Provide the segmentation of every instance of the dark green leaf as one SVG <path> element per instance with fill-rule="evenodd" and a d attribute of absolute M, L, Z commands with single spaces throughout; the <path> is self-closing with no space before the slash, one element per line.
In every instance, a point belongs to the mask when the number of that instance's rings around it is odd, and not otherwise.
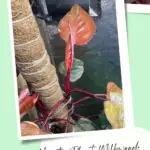
<path fill-rule="evenodd" d="M 102 129 L 111 129 L 111 125 L 108 120 L 107 117 L 106 117 L 104 112 L 101 112 L 99 115 L 99 120 L 101 128 Z"/>
<path fill-rule="evenodd" d="M 84 62 L 78 59 L 74 58 L 74 62 L 72 68 L 70 78 L 70 82 L 74 82 L 78 80 L 80 78 L 81 78 L 82 75 L 84 71 Z M 60 63 L 59 67 L 59 71 L 62 75 L 66 76 L 67 72 L 66 74 L 66 68 L 65 61 L 64 61 Z"/>
<path fill-rule="evenodd" d="M 79 132 L 86 131 L 90 131 L 97 130 L 98 129 L 93 122 L 87 119 L 79 119 L 73 129 L 73 132 Z"/>

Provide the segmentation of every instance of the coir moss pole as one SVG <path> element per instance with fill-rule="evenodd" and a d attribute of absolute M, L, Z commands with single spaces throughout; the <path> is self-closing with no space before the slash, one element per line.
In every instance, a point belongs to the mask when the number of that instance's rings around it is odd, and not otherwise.
<path fill-rule="evenodd" d="M 39 97 L 47 109 L 51 109 L 52 106 L 59 100 L 63 98 L 62 92 L 60 87 L 56 73 L 55 67 L 51 64 L 50 59 L 48 55 L 42 38 L 40 34 L 38 26 L 34 17 L 28 0 L 11 0 L 12 15 L 13 25 L 14 40 L 15 52 L 16 62 L 17 68 L 21 73 L 25 79 L 25 80 L 29 82 L 34 89 L 39 93 L 40 97 Z M 65 106 L 62 110 L 62 105 L 61 105 L 57 114 L 58 117 L 66 118 L 68 110 Z"/>

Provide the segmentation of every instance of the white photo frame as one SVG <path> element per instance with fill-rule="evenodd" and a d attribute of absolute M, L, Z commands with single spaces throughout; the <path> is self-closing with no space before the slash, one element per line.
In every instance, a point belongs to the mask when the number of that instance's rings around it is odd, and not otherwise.
<path fill-rule="evenodd" d="M 87 136 L 82 136 L 67 138 L 60 139 L 62 138 L 60 138 L 56 140 L 55 139 L 47 140 L 42 140 L 40 145 L 40 149 L 43 150 L 50 150 L 48 149 L 55 150 L 87 150 L 85 149 L 92 150 L 113 150 L 118 149 L 122 150 L 129 149 L 135 149 L 139 150 L 140 149 L 142 150 L 150 148 L 149 141 L 148 139 L 150 138 L 150 132 L 141 128 L 136 128 L 132 129 L 122 129 L 118 131 L 119 130 L 112 130 L 107 132 L 103 131 L 100 132 L 102 133 L 97 133 L 91 134 Z"/>
<path fill-rule="evenodd" d="M 124 0 L 116 0 L 116 14 L 117 18 L 118 36 L 119 50 L 120 54 L 120 58 L 121 64 L 120 62 L 121 68 L 122 84 L 123 92 L 124 106 L 125 124 L 125 128 L 133 128 L 134 126 L 133 114 L 132 99 L 131 89 L 130 76 L 129 60 L 128 53 L 127 35 L 126 28 L 125 9 L 125 7 Z M 15 54 L 13 36 L 12 22 L 11 7 L 10 2 L 11 1 L 7 0 L 8 4 L 9 18 L 9 24 L 11 47 L 11 49 L 13 69 L 14 83 L 15 95 L 17 115 L 17 122 L 18 134 L 19 140 L 34 140 L 41 139 L 56 138 L 74 136 L 81 135 L 85 135 L 96 132 L 101 132 L 101 130 L 97 131 L 82 132 L 74 133 L 53 134 L 48 135 L 30 136 L 22 137 L 21 135 L 20 122 L 20 118 L 18 102 L 17 84 L 16 77 L 16 73 L 15 58 Z"/>
<path fill-rule="evenodd" d="M 126 4 L 126 11 L 130 13 L 138 13 L 149 14 L 150 12 L 150 5 L 142 4 Z"/>

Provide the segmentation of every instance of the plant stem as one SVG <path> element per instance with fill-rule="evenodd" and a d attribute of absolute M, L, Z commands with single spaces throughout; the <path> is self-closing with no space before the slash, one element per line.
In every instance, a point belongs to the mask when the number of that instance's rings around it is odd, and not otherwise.
<path fill-rule="evenodd" d="M 41 105 L 41 103 L 38 99 L 37 103 L 42 112 L 42 113 L 46 114 L 45 113 L 47 114 L 47 110 L 46 109 L 43 105 L 42 103 Z"/>
<path fill-rule="evenodd" d="M 86 96 L 88 97 L 85 97 L 71 104 L 76 105 L 82 102 L 91 98 L 92 97 Z"/>
<path fill-rule="evenodd" d="M 79 118 L 83 118 L 89 120 L 89 119 L 85 117 L 78 114 L 74 114 L 72 115 Z"/>
<path fill-rule="evenodd" d="M 48 133 L 49 129 L 49 126 L 48 121 L 45 126 L 45 129 Z"/>
<path fill-rule="evenodd" d="M 43 118 L 36 119 L 31 122 L 37 123 L 45 120 L 45 117 L 41 117 Z"/>
<path fill-rule="evenodd" d="M 71 71 L 73 63 L 74 57 L 74 44 L 72 32 L 72 28 L 71 28 L 69 20 L 68 21 L 68 25 L 70 32 L 69 36 L 69 40 L 66 44 L 66 60 L 67 74 L 66 78 L 65 91 L 67 94 L 69 92 L 71 88 L 70 87 L 70 79 Z M 69 55 L 69 59 L 68 57 Z"/>
<path fill-rule="evenodd" d="M 72 114 L 68 113 L 67 124 L 66 123 L 65 133 L 67 133 L 69 124 L 70 120 L 69 122 L 71 115 Z"/>
<path fill-rule="evenodd" d="M 67 122 L 73 125 L 75 124 L 66 119 L 56 118 L 55 117 L 54 122 L 62 122 L 60 123 L 64 122 L 62 123 L 67 123 Z"/>
<path fill-rule="evenodd" d="M 96 96 L 102 96 L 106 97 L 106 94 L 93 94 Z"/>
<path fill-rule="evenodd" d="M 89 96 L 85 97 L 71 104 L 76 105 L 82 102 L 91 98 L 92 97 Z M 106 100 L 106 99 L 99 97 L 98 101 L 99 100 L 107 101 Z M 95 97 L 94 96 L 94 98 L 95 98 Z"/>
<path fill-rule="evenodd" d="M 64 99 L 59 100 L 52 108 L 49 112 L 43 125 L 42 128 L 44 128 L 49 118 L 58 107 L 66 100 L 66 98 L 62 98 Z"/>
<path fill-rule="evenodd" d="M 101 100 L 106 101 L 106 99 L 99 97 L 96 95 L 87 91 L 81 89 L 75 88 L 73 89 L 72 90 L 71 88 L 70 93 L 73 92 L 78 92 L 82 93 L 86 95 L 88 95 L 88 97 L 95 97 L 93 98 L 97 99 Z M 104 96 L 104 95 L 103 94 L 103 96 Z"/>

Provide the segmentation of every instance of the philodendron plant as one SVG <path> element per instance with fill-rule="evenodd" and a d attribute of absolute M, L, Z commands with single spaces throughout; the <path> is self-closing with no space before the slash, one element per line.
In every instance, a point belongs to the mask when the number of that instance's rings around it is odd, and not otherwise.
<path fill-rule="evenodd" d="M 78 88 L 71 88 L 70 82 L 75 82 L 81 78 L 84 71 L 84 62 L 74 57 L 74 44 L 79 46 L 87 44 L 92 38 L 96 30 L 95 22 L 92 19 L 79 5 L 75 4 L 72 8 L 61 20 L 58 26 L 59 36 L 66 42 L 65 61 L 59 65 L 59 71 L 62 75 L 66 77 L 64 93 L 64 98 L 60 100 L 53 106 L 51 110 L 47 110 L 42 104 L 38 97 L 38 93 L 34 93 L 30 96 L 28 89 L 24 89 L 19 96 L 20 114 L 21 118 L 31 110 L 34 106 L 38 107 L 39 114 L 39 118 L 35 120 L 21 122 L 21 130 L 23 136 L 30 135 L 52 134 L 68 132 L 67 128 L 70 123 L 72 126 L 72 132 L 90 131 L 95 130 L 99 130 L 103 128 L 98 126 L 88 118 L 75 113 L 73 108 L 80 104 L 84 101 L 90 100 L 92 98 L 99 101 L 102 101 L 104 105 L 104 111 L 103 111 L 105 119 L 110 123 L 110 128 L 124 128 L 124 115 L 122 91 L 115 83 L 109 82 L 106 87 L 107 93 L 103 94 L 94 94 L 88 91 L 83 90 Z M 66 101 L 71 111 L 68 112 L 68 119 L 56 118 L 52 118 L 52 116 L 59 106 Z M 79 93 L 85 96 L 74 102 L 70 100 L 73 92 Z M 77 122 L 72 122 L 71 117 L 77 117 Z M 60 131 L 55 132 L 54 127 L 59 127 Z M 102 117 L 101 114 L 97 114 L 99 121 Z"/>

